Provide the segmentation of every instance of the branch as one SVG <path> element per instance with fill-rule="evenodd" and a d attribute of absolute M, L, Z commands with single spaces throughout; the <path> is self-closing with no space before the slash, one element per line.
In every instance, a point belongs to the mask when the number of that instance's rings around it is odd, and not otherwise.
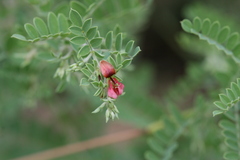
<path fill-rule="evenodd" d="M 106 135 L 81 142 L 76 143 L 67 145 L 53 149 L 52 149 L 38 153 L 22 157 L 13 160 L 47 160 L 55 158 L 61 157 L 79 152 L 103 146 L 120 142 L 126 141 L 131 139 L 136 138 L 144 134 L 145 133 L 144 130 L 138 129 L 128 129 L 130 130 L 121 131 L 119 132 Z"/>

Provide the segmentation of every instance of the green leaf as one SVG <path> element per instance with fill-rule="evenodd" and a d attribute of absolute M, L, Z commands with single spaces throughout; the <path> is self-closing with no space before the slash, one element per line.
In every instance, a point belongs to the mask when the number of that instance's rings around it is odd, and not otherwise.
<path fill-rule="evenodd" d="M 226 130 L 225 130 L 222 132 L 225 137 L 229 139 L 232 139 L 233 141 L 237 141 L 237 135 L 236 134 Z"/>
<path fill-rule="evenodd" d="M 122 33 L 119 33 L 116 37 L 115 47 L 117 51 L 121 51 L 122 45 Z"/>
<path fill-rule="evenodd" d="M 94 51 L 96 52 L 94 52 L 96 56 L 102 59 L 104 56 L 102 53 L 103 52 Z"/>
<path fill-rule="evenodd" d="M 34 39 L 39 37 L 39 35 L 37 31 L 32 24 L 28 23 L 27 22 L 24 26 L 25 29 L 27 33 L 31 39 Z"/>
<path fill-rule="evenodd" d="M 238 33 L 234 33 L 228 38 L 227 42 L 226 47 L 227 48 L 230 50 L 232 50 L 237 44 L 239 40 L 239 34 Z"/>
<path fill-rule="evenodd" d="M 82 28 L 83 31 L 86 32 L 89 30 L 92 25 L 92 19 L 90 18 L 86 20 L 83 25 Z"/>
<path fill-rule="evenodd" d="M 230 33 L 230 29 L 227 25 L 225 28 L 224 26 L 218 35 L 217 41 L 220 43 L 222 43 L 226 41 Z"/>
<path fill-rule="evenodd" d="M 77 36 L 75 37 L 74 37 L 71 39 L 70 40 L 71 43 L 78 45 L 82 45 L 86 43 L 86 41 L 85 37 Z"/>
<path fill-rule="evenodd" d="M 89 63 L 86 64 L 86 65 L 89 71 L 93 73 L 95 70 L 93 65 Z"/>
<path fill-rule="evenodd" d="M 48 31 L 47 25 L 45 23 L 41 18 L 37 17 L 36 16 L 33 20 L 33 22 L 36 28 L 41 36 L 45 36 L 49 34 Z"/>
<path fill-rule="evenodd" d="M 211 26 L 209 36 L 209 37 L 213 39 L 217 39 L 216 38 L 219 32 L 220 28 L 220 23 L 218 21 L 214 22 Z"/>
<path fill-rule="evenodd" d="M 85 78 L 82 78 L 80 82 L 80 86 L 89 86 L 90 85 L 89 81 Z"/>
<path fill-rule="evenodd" d="M 240 44 L 238 44 L 232 51 L 234 56 L 238 58 L 239 60 L 240 58 Z"/>
<path fill-rule="evenodd" d="M 125 51 L 128 53 L 130 53 L 132 50 L 134 43 L 133 39 L 132 41 L 131 39 L 127 44 L 125 48 Z"/>
<path fill-rule="evenodd" d="M 121 64 L 122 60 L 122 57 L 120 53 L 118 53 L 116 57 L 116 61 L 118 65 Z"/>
<path fill-rule="evenodd" d="M 226 105 L 229 105 L 227 104 L 231 102 L 231 101 L 227 96 L 223 94 L 219 94 L 219 97 L 221 101 L 222 102 Z"/>
<path fill-rule="evenodd" d="M 153 152 L 147 151 L 145 154 L 145 158 L 148 160 L 159 160 L 159 156 L 158 158 Z"/>
<path fill-rule="evenodd" d="M 230 139 L 226 138 L 225 142 L 227 145 L 227 146 L 236 151 L 238 151 L 239 150 L 237 141 L 234 141 Z"/>
<path fill-rule="evenodd" d="M 51 34 L 55 34 L 59 32 L 58 20 L 57 19 L 56 15 L 52 12 L 51 11 L 48 15 L 48 24 L 49 30 Z"/>
<path fill-rule="evenodd" d="M 202 22 L 200 18 L 199 17 L 195 17 L 193 21 L 193 23 L 192 28 L 196 30 L 198 32 L 201 30 L 202 26 Z"/>
<path fill-rule="evenodd" d="M 84 46 L 80 49 L 78 53 L 78 57 L 85 56 L 89 54 L 90 50 L 89 46 L 87 45 Z"/>
<path fill-rule="evenodd" d="M 58 15 L 58 19 L 59 31 L 64 33 L 68 32 L 68 28 L 69 26 L 67 18 L 61 13 Z"/>
<path fill-rule="evenodd" d="M 99 38 L 95 38 L 90 41 L 91 46 L 94 48 L 99 47 L 100 46 L 102 42 L 102 38 L 98 37 Z"/>
<path fill-rule="evenodd" d="M 122 63 L 123 68 L 124 68 L 130 65 L 132 61 L 132 59 L 125 59 Z"/>
<path fill-rule="evenodd" d="M 75 10 L 71 8 L 69 15 L 69 17 L 72 23 L 77 26 L 80 27 L 82 27 L 82 18 L 80 14 Z"/>
<path fill-rule="evenodd" d="M 93 73 L 89 72 L 90 71 L 84 68 L 80 70 L 83 71 L 81 72 L 89 78 L 92 74 Z"/>
<path fill-rule="evenodd" d="M 113 68 L 117 68 L 117 65 L 114 59 L 110 56 L 109 55 L 108 60 L 110 63 L 111 64 L 115 67 Z"/>
<path fill-rule="evenodd" d="M 78 36 L 82 35 L 82 29 L 80 27 L 74 26 L 72 26 L 69 28 L 70 32 L 71 32 L 76 35 L 80 35 Z"/>
<path fill-rule="evenodd" d="M 75 1 L 71 1 L 70 4 L 71 8 L 75 10 L 81 15 L 85 15 L 86 13 L 87 8 L 83 3 Z"/>
<path fill-rule="evenodd" d="M 219 124 L 219 126 L 225 130 L 227 130 L 233 133 L 236 133 L 237 132 L 236 127 L 234 123 L 228 120 L 221 120 Z"/>
<path fill-rule="evenodd" d="M 113 33 L 114 32 L 110 31 L 106 34 L 105 43 L 107 49 L 111 49 L 112 47 Z"/>
<path fill-rule="evenodd" d="M 132 54 L 132 58 L 136 56 L 141 50 L 139 46 L 137 46 L 133 52 Z"/>
<path fill-rule="evenodd" d="M 236 100 L 235 99 L 235 98 L 234 94 L 232 90 L 228 88 L 227 90 L 226 88 L 226 91 L 228 98 L 232 101 Z"/>
<path fill-rule="evenodd" d="M 223 113 L 223 111 L 221 110 L 216 110 L 214 111 L 213 112 L 213 116 L 215 116 Z"/>
<path fill-rule="evenodd" d="M 210 30 L 211 22 L 209 19 L 204 19 L 202 27 L 202 32 L 204 35 L 208 35 Z"/>
<path fill-rule="evenodd" d="M 240 89 L 237 84 L 233 82 L 232 84 L 231 82 L 231 88 L 234 94 L 236 100 L 239 96 L 240 98 Z"/>
<path fill-rule="evenodd" d="M 96 36 L 98 28 L 97 27 L 93 27 L 89 29 L 86 35 L 88 39 L 92 39 Z"/>
<path fill-rule="evenodd" d="M 225 158 L 223 159 L 232 160 L 239 160 L 240 158 L 237 152 L 226 152 L 223 157 Z"/>
<path fill-rule="evenodd" d="M 226 105 L 219 101 L 217 101 L 213 103 L 220 109 L 223 110 L 227 110 L 227 105 Z"/>
<path fill-rule="evenodd" d="M 185 18 L 182 22 L 181 20 L 181 25 L 184 31 L 189 32 L 191 32 L 192 24 L 190 20 L 186 19 Z"/>
<path fill-rule="evenodd" d="M 19 39 L 17 40 L 27 41 L 26 37 L 23 36 L 19 34 L 14 34 L 10 37 L 12 38 Z"/>

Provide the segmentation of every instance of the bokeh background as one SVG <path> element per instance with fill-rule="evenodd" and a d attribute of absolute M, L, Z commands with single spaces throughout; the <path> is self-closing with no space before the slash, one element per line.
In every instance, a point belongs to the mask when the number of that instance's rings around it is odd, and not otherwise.
<path fill-rule="evenodd" d="M 23 25 L 28 22 L 32 23 L 32 19 L 37 16 L 44 17 L 48 11 L 68 13 L 67 5 L 70 1 L 58 0 L 23 0 L 19 1 L 11 0 L 0 0 L 0 105 L 0 159 L 6 160 L 31 154 L 105 135 L 133 128 L 142 129 L 147 127 L 164 115 L 165 105 L 161 102 L 171 87 L 188 73 L 187 67 L 192 63 L 202 63 L 204 53 L 200 55 L 198 48 L 185 45 L 182 41 L 183 36 L 180 21 L 185 18 L 192 18 L 197 15 L 204 18 L 207 16 L 218 17 L 225 20 L 222 21 L 237 31 L 239 24 L 239 11 L 240 3 L 235 0 L 159 0 L 150 1 L 136 0 L 138 5 L 124 10 L 105 10 L 105 17 L 93 15 L 102 30 L 112 28 L 117 24 L 139 45 L 142 50 L 131 67 L 130 71 L 126 71 L 123 76 L 125 87 L 125 96 L 120 97 L 117 103 L 120 113 L 120 119 L 106 123 L 104 113 L 94 114 L 90 113 L 101 103 L 98 98 L 86 93 L 77 82 L 68 83 L 60 93 L 55 91 L 60 81 L 53 77 L 58 64 L 49 64 L 39 58 L 28 57 L 27 50 L 32 46 L 27 43 L 10 38 L 12 34 L 17 33 L 25 34 Z M 107 160 L 144 160 L 144 152 L 149 149 L 146 138 L 151 135 L 147 134 L 128 141 L 96 148 L 55 159 L 57 160 L 73 160 L 77 159 L 84 160 L 102 159 Z M 204 151 L 205 155 L 195 159 L 221 159 L 220 152 L 209 149 Z M 190 108 L 197 91 L 188 96 L 178 107 L 183 109 Z M 178 155 L 185 154 L 186 158 L 189 154 L 188 150 Z M 219 141 L 208 142 L 218 146 Z M 200 68 L 196 68 L 194 72 L 200 70 Z M 108 0 L 101 5 L 106 5 Z M 108 24 L 109 28 L 103 28 Z M 212 84 L 206 83 L 206 86 Z"/>

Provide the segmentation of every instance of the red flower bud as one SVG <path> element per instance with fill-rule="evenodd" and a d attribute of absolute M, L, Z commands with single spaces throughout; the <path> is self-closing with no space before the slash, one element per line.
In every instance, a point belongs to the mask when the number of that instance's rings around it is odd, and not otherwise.
<path fill-rule="evenodd" d="M 107 78 L 108 78 L 115 74 L 116 72 L 114 68 L 109 62 L 103 60 L 101 61 L 100 62 L 100 70 L 103 76 Z"/>

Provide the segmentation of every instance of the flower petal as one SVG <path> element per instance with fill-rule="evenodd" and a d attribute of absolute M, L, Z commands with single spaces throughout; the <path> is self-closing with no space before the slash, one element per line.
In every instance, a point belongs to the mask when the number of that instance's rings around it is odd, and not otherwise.
<path fill-rule="evenodd" d="M 108 78 L 115 74 L 116 72 L 114 68 L 109 62 L 103 60 L 101 61 L 100 62 L 100 70 L 103 76 L 107 78 Z"/>

